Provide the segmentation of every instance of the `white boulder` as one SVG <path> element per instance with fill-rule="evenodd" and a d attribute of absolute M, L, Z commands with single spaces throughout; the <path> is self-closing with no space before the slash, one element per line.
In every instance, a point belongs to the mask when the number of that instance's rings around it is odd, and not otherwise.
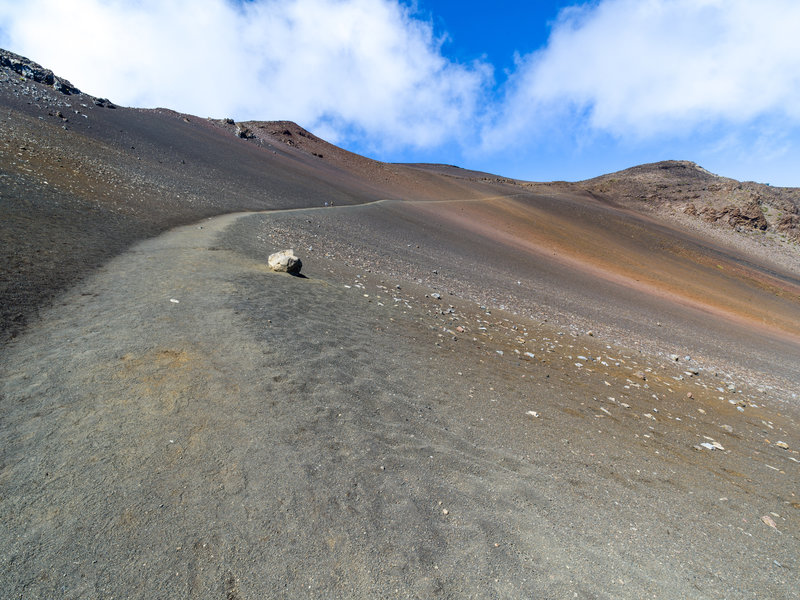
<path fill-rule="evenodd" d="M 292 274 L 299 274 L 302 267 L 302 262 L 294 253 L 293 249 L 287 249 L 270 255 L 268 259 L 268 265 L 271 270 L 279 272 L 286 272 Z"/>

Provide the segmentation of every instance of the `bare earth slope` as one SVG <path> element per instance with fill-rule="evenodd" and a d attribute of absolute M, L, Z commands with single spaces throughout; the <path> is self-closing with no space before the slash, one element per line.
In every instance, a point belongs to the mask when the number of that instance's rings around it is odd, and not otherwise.
<path fill-rule="evenodd" d="M 688 176 L 708 186 L 707 175 L 689 163 L 650 165 L 588 182 L 531 184 L 439 165 L 386 165 L 337 149 L 292 123 L 212 121 L 161 110 L 126 109 L 82 94 L 24 59 L 0 52 L 0 208 L 3 344 L 0 354 L 0 587 L 8 598 L 321 598 L 383 597 L 402 598 L 794 598 L 800 582 L 799 430 L 800 280 L 796 246 L 774 231 L 705 221 L 682 212 L 674 182 Z M 305 278 L 270 273 L 264 265 L 269 253 L 288 246 L 303 257 Z M 637 198 L 657 181 L 656 201 Z"/>
<path fill-rule="evenodd" d="M 31 314 L 71 282 L 138 240 L 206 216 L 233 211 L 355 203 L 412 193 L 418 198 L 454 198 L 480 194 L 480 187 L 434 176 L 403 175 L 409 167 L 381 166 L 401 179 L 402 187 L 388 185 L 373 171 L 353 170 L 350 160 L 323 159 L 276 140 L 242 139 L 235 135 L 235 125 L 161 110 L 128 109 L 80 93 L 73 86 L 69 95 L 31 77 L 48 72 L 34 63 L 0 50 L 0 212 L 0 340 L 21 331 Z M 7 66 L 13 62 L 20 72 Z"/>

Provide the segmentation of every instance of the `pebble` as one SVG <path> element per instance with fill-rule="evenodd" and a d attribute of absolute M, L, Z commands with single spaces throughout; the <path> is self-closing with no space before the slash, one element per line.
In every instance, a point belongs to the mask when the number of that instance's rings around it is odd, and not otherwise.
<path fill-rule="evenodd" d="M 777 526 L 774 520 L 768 515 L 765 515 L 761 517 L 762 522 L 763 522 L 767 525 L 777 530 Z"/>
<path fill-rule="evenodd" d="M 724 449 L 720 444 L 716 442 L 712 443 L 706 442 L 701 442 L 700 446 L 709 450 L 724 450 Z"/>
<path fill-rule="evenodd" d="M 789 449 L 789 447 L 787 443 L 782 441 L 779 441 L 775 443 L 776 446 L 787 450 Z"/>

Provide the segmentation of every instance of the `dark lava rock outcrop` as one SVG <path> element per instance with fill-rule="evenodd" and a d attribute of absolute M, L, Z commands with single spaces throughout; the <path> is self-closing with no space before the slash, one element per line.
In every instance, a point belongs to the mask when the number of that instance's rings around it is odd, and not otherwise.
<path fill-rule="evenodd" d="M 10 69 L 27 79 L 35 81 L 52 87 L 56 90 L 66 95 L 81 94 L 80 90 L 74 86 L 67 80 L 56 76 L 52 71 L 26 58 L 0 48 L 0 67 L 5 67 Z M 103 99 L 103 103 L 108 103 L 108 100 Z"/>

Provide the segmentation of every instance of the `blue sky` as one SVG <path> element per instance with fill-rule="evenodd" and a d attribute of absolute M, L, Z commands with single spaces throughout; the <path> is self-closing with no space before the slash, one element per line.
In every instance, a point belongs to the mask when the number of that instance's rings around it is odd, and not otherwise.
<path fill-rule="evenodd" d="M 289 0 L 0 0 L 0 45 L 42 63 L 86 91 L 128 106 L 166 107 L 201 116 L 267 120 L 291 119 L 338 145 L 378 159 L 401 162 L 442 162 L 530 180 L 577 180 L 656 160 L 687 158 L 722 176 L 800 187 L 800 3 L 794 0 L 623 0 L 567 1 Z"/>
<path fill-rule="evenodd" d="M 490 5 L 484 0 L 441 1 L 431 0 L 420 0 L 406 5 L 415 6 L 419 17 L 431 21 L 435 37 L 445 37 L 443 51 L 449 58 L 461 62 L 477 60 L 486 60 L 494 66 L 498 80 L 504 80 L 506 72 L 513 71 L 515 54 L 524 55 L 546 46 L 551 25 L 556 20 L 561 9 L 579 4 L 568 0 L 513 1 L 498 0 Z M 491 6 L 493 10 L 487 10 L 487 6 Z"/>

